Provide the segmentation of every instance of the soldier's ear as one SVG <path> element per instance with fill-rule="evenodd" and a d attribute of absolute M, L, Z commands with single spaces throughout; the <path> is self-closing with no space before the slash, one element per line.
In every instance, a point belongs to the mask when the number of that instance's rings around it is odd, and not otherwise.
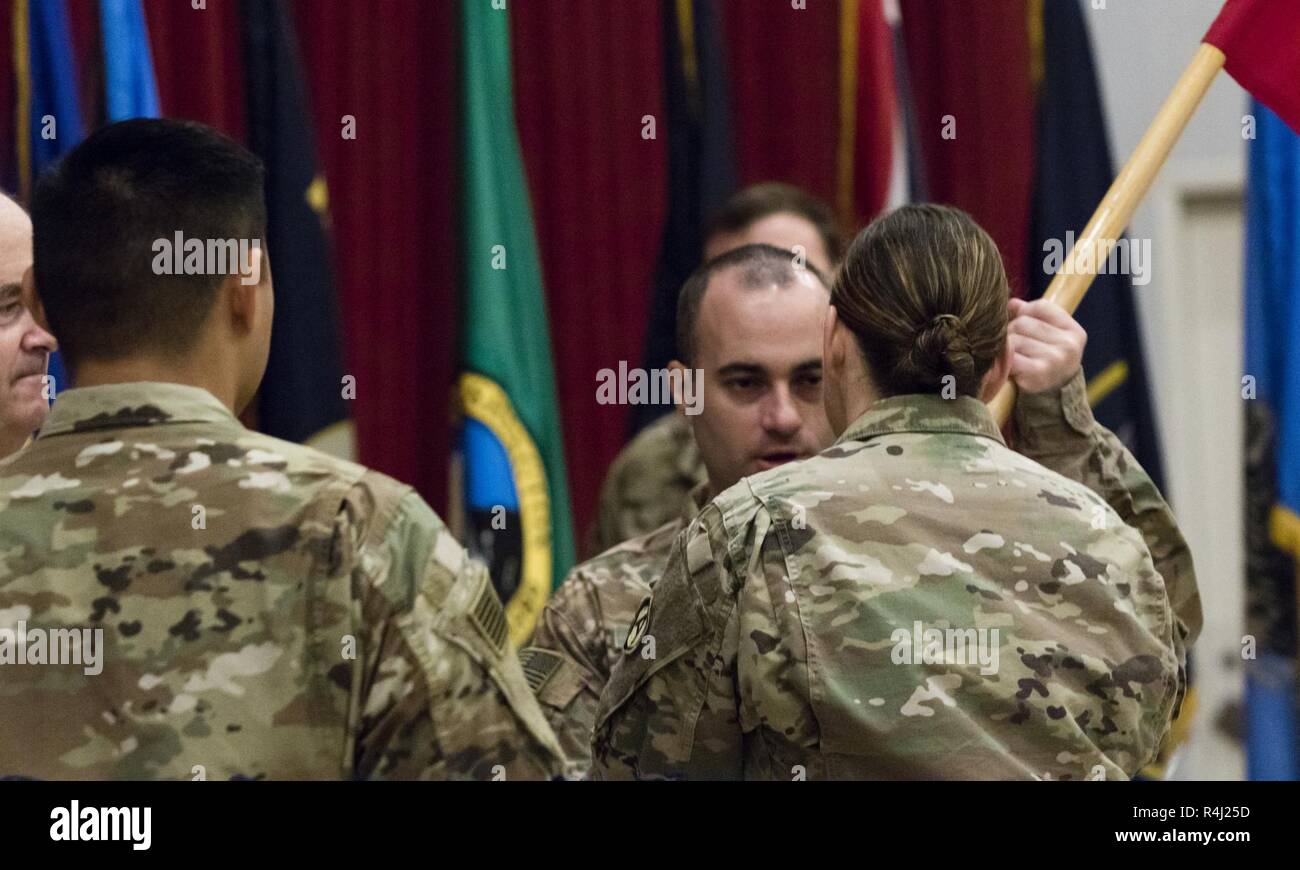
<path fill-rule="evenodd" d="M 668 379 L 673 395 L 674 411 L 679 414 L 685 415 L 686 408 L 685 399 L 682 393 L 683 378 L 689 373 L 687 367 L 679 360 L 675 359 L 669 362 L 667 368 L 670 375 Z M 672 372 L 677 372 L 676 377 L 672 376 Z"/>
<path fill-rule="evenodd" d="M 52 333 L 41 300 L 34 283 L 34 269 L 29 266 L 25 271 L 21 283 L 21 299 L 24 306 L 31 314 L 37 325 L 43 330 Z"/>
<path fill-rule="evenodd" d="M 221 286 L 221 292 L 229 317 L 230 329 L 235 334 L 241 336 L 251 333 L 257 321 L 257 308 L 259 304 L 257 283 L 248 283 L 236 273 L 227 276 Z"/>
<path fill-rule="evenodd" d="M 833 372 L 837 375 L 843 371 L 845 360 L 843 344 L 835 341 L 838 323 L 839 325 L 837 311 L 834 305 L 827 305 L 823 320 L 823 373 Z"/>

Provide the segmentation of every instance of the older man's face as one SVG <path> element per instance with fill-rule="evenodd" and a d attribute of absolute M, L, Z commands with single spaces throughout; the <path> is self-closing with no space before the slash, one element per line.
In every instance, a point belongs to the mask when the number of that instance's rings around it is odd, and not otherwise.
<path fill-rule="evenodd" d="M 53 337 L 37 325 L 23 303 L 21 289 L 23 277 L 32 264 L 32 224 L 20 207 L 5 197 L 0 196 L 0 446 L 19 443 L 41 426 L 48 412 L 43 380 L 50 354 L 56 347 Z"/>

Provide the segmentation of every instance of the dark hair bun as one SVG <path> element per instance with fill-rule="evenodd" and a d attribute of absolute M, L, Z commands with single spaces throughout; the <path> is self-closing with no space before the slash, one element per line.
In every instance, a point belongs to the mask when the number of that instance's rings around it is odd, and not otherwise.
<path fill-rule="evenodd" d="M 945 376 L 953 376 L 952 384 L 959 394 L 974 395 L 977 391 L 976 363 L 964 323 L 955 314 L 945 313 L 936 316 L 916 333 L 910 349 L 901 356 L 892 377 L 900 392 L 940 392 L 947 385 L 944 380 Z"/>

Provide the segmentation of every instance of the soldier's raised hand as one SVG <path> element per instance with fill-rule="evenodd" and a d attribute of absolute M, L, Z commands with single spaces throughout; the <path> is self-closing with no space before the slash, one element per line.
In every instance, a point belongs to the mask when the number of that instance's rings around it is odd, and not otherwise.
<path fill-rule="evenodd" d="M 1027 393 L 1037 393 L 1059 388 L 1069 380 L 1080 367 L 1088 335 L 1075 319 L 1056 303 L 1045 300 L 1028 301 L 1012 298 L 1009 303 L 1008 343 L 1012 352 L 1010 375 L 1020 390 Z"/>

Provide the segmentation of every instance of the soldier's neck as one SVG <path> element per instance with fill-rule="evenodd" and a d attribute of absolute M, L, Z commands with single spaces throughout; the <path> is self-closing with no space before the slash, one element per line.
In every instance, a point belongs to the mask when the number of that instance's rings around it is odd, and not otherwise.
<path fill-rule="evenodd" d="M 0 459 L 8 456 L 16 452 L 23 447 L 31 436 L 31 432 L 17 431 L 9 431 L 0 429 Z"/>
<path fill-rule="evenodd" d="M 78 365 L 73 376 L 73 384 L 76 388 L 138 382 L 152 382 L 171 383 L 197 387 L 208 391 L 232 412 L 237 414 L 236 404 L 237 388 L 235 378 L 222 366 L 198 359 L 167 359 L 144 357 L 134 357 L 115 360 L 85 360 Z"/>

